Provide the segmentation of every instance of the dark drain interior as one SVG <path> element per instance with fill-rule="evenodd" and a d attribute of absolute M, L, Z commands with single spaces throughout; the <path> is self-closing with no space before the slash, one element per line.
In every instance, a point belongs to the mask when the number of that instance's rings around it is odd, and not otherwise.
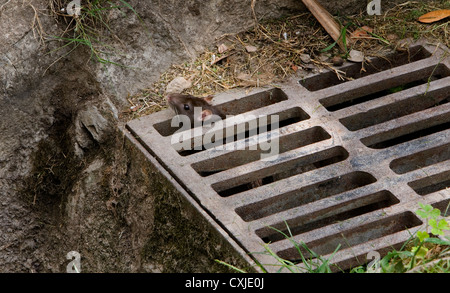
<path fill-rule="evenodd" d="M 236 167 L 259 160 L 262 153 L 267 153 L 267 151 L 262 150 L 259 144 L 257 150 L 238 150 L 210 159 L 192 164 L 192 167 L 202 176 L 207 176 Z M 331 138 L 331 137 L 322 127 L 315 127 L 283 136 L 279 137 L 279 154 L 304 146 Z"/>
<path fill-rule="evenodd" d="M 436 208 L 440 210 L 441 212 L 441 217 L 446 217 L 450 216 L 450 199 L 446 199 L 448 200 L 443 200 L 438 202 L 434 204 L 432 204 L 433 208 Z"/>
<path fill-rule="evenodd" d="M 381 149 L 389 147 L 425 136 L 449 129 L 450 125 L 450 112 L 438 116 L 434 116 L 428 119 L 420 121 L 403 126 L 387 131 L 363 138 L 361 142 L 370 148 L 377 149 Z"/>
<path fill-rule="evenodd" d="M 373 84 L 363 85 L 355 89 L 340 93 L 321 99 L 320 102 L 327 110 L 333 112 L 348 107 L 372 100 L 391 94 L 403 91 L 433 82 L 444 78 L 450 75 L 450 72 L 448 68 L 442 64 L 436 65 L 432 65 L 414 72 L 406 72 L 401 76 L 399 76 Z"/>
<path fill-rule="evenodd" d="M 442 162 L 450 160 L 450 144 L 445 144 L 440 146 L 423 151 L 412 154 L 398 159 L 393 160 L 390 164 L 390 168 L 398 174 L 402 174 Z"/>
<path fill-rule="evenodd" d="M 306 246 L 317 254 L 323 256 L 333 253 L 340 244 L 341 250 L 344 249 L 379 238 L 421 225 L 423 223 L 411 212 L 404 212 L 402 214 L 385 218 L 380 220 L 375 221 L 335 233 L 322 239 L 306 243 Z M 280 257 L 289 259 L 300 264 L 299 254 L 296 248 L 289 248 L 278 253 Z M 307 260 L 313 257 L 309 252 L 302 248 L 302 253 Z"/>
<path fill-rule="evenodd" d="M 358 130 L 382 123 L 434 107 L 446 104 L 450 101 L 450 77 L 449 80 L 449 86 L 429 91 L 425 94 L 416 94 L 416 91 L 413 91 L 413 94 L 410 98 L 402 99 L 396 102 L 387 104 L 370 110 L 363 113 L 360 113 L 340 119 L 340 122 L 348 129 L 352 131 Z"/>
<path fill-rule="evenodd" d="M 361 64 L 352 64 L 338 69 L 345 73 L 345 77 L 350 80 L 354 80 L 357 79 L 392 68 L 393 68 L 429 57 L 431 54 L 421 46 L 410 47 L 409 51 L 395 53 L 384 57 L 375 58 L 364 64 L 364 70 Z M 298 82 L 310 91 L 316 91 L 340 84 L 347 81 L 339 79 L 333 71 L 329 72 L 301 80 Z"/>
<path fill-rule="evenodd" d="M 211 141 L 211 144 L 202 144 L 201 148 L 197 149 L 195 147 L 195 137 L 190 140 L 190 147 L 187 151 L 183 149 L 178 152 L 182 156 L 188 156 L 211 148 L 240 140 L 244 140 L 257 135 L 266 133 L 276 129 L 281 128 L 310 118 L 300 107 L 294 108 L 272 114 L 278 118 L 275 125 L 271 119 L 272 115 L 266 116 L 263 123 L 260 118 L 259 118 L 235 125 L 230 128 L 231 129 L 225 128 L 227 121 L 225 120 L 222 128 L 217 131 L 210 133 L 203 134 L 201 138 L 202 142 L 207 141 Z M 208 131 L 207 127 L 203 127 L 205 131 Z M 227 133 L 231 133 L 230 137 Z"/>
<path fill-rule="evenodd" d="M 240 207 L 236 209 L 237 214 L 241 216 L 244 221 L 250 221 L 278 213 L 292 208 L 297 207 L 342 193 L 376 182 L 376 179 L 369 173 L 357 171 L 302 187 L 300 189 L 291 191 L 254 203 Z"/>
<path fill-rule="evenodd" d="M 446 171 L 435 175 L 430 176 L 408 183 L 409 186 L 418 194 L 423 196 L 431 193 L 450 188 L 450 171 Z"/>
<path fill-rule="evenodd" d="M 253 172 L 248 174 L 223 181 L 211 186 L 220 196 L 225 197 L 229 196 L 261 186 L 296 175 L 323 167 L 345 160 L 348 156 L 347 151 L 341 147 L 336 147 L 329 149 L 303 157 L 299 157 L 292 160 Z"/>
<path fill-rule="evenodd" d="M 287 220 L 286 222 L 280 222 L 270 227 L 265 227 L 256 231 L 257 235 L 266 243 L 271 243 L 285 239 L 283 235 L 277 231 L 275 231 L 272 227 L 282 232 L 286 235 L 290 235 L 294 236 L 299 234 L 304 233 L 327 226 L 328 225 L 345 221 L 351 218 L 372 212 L 399 203 L 399 201 L 391 192 L 384 190 L 382 191 L 356 198 L 343 203 L 330 209 L 326 209 L 302 216 Z M 288 232 L 286 225 L 290 228 Z"/>

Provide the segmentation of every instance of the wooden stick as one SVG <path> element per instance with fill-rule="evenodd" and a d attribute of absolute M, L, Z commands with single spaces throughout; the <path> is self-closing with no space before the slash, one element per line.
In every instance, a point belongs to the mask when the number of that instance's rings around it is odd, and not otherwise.
<path fill-rule="evenodd" d="M 342 29 L 340 25 L 336 22 L 330 13 L 316 0 L 301 0 L 304 4 L 311 12 L 321 25 L 338 44 L 342 50 L 346 51 L 346 47 L 343 42 L 340 38 Z M 346 46 L 348 44 L 346 38 Z"/>

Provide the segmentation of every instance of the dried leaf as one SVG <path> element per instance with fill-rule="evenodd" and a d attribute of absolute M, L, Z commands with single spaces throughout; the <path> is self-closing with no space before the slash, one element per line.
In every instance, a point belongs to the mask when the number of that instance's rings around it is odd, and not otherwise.
<path fill-rule="evenodd" d="M 372 33 L 373 31 L 373 29 L 367 26 L 361 26 L 363 27 L 359 28 L 350 34 L 350 37 L 353 38 L 366 38 L 371 37 L 369 33 Z"/>
<path fill-rule="evenodd" d="M 369 33 L 373 33 L 373 28 L 366 26 L 362 26 L 361 29 L 364 30 Z"/>
<path fill-rule="evenodd" d="M 423 23 L 430 23 L 435 22 L 450 16 L 450 11 L 449 9 L 445 9 L 443 10 L 439 10 L 430 12 L 423 15 L 418 18 L 419 21 Z"/>
<path fill-rule="evenodd" d="M 306 54 L 300 54 L 300 58 L 302 62 L 306 64 L 311 62 L 311 58 L 310 55 Z"/>

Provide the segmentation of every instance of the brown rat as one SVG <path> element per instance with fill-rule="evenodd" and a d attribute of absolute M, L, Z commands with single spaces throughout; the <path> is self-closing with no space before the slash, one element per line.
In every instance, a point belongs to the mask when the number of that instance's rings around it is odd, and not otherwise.
<path fill-rule="evenodd" d="M 188 116 L 191 121 L 191 124 L 194 125 L 195 121 L 199 122 L 208 121 L 215 121 L 220 117 L 221 119 L 225 119 L 225 114 L 220 110 L 216 107 L 211 104 L 211 100 L 214 99 L 212 95 L 202 98 L 196 97 L 191 95 L 187 95 L 175 93 L 170 93 L 166 95 L 166 97 L 169 105 L 177 115 L 184 115 Z M 263 185 L 262 178 L 258 180 L 254 181 L 247 184 L 249 190 Z M 201 111 L 194 112 L 195 107 L 201 108 Z"/>
<path fill-rule="evenodd" d="M 169 105 L 172 109 L 177 115 L 185 115 L 190 118 L 192 125 L 195 122 L 207 121 L 213 118 L 221 117 L 221 119 L 225 119 L 225 114 L 216 107 L 211 104 L 211 100 L 214 99 L 212 95 L 202 98 L 196 97 L 191 95 L 187 95 L 176 93 L 170 93 L 166 96 Z M 197 112 L 195 110 L 196 107 L 201 108 L 201 110 Z"/>

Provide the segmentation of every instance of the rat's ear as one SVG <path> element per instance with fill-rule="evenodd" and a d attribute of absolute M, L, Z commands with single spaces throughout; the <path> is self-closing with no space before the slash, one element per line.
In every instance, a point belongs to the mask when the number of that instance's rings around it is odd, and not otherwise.
<path fill-rule="evenodd" d="M 201 112 L 201 116 L 199 118 L 200 121 L 205 121 L 209 120 L 212 116 L 212 111 L 208 109 L 206 109 Z"/>
<path fill-rule="evenodd" d="M 208 95 L 208 96 L 203 98 L 206 102 L 211 103 L 211 102 L 214 97 L 213 95 Z"/>

